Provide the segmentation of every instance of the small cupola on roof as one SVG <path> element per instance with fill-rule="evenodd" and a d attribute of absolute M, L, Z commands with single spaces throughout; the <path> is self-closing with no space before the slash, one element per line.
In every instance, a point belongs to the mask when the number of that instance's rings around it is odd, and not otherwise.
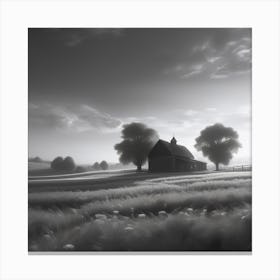
<path fill-rule="evenodd" d="M 170 142 L 172 145 L 176 145 L 177 143 L 177 139 L 176 141 L 175 137 L 173 137 Z"/>

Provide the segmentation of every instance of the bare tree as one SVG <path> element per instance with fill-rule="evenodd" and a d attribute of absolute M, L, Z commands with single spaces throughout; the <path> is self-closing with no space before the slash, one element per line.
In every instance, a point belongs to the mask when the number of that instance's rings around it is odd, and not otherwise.
<path fill-rule="evenodd" d="M 207 127 L 200 132 L 200 136 L 196 138 L 196 142 L 195 146 L 198 151 L 202 151 L 203 155 L 208 157 L 210 161 L 214 162 L 217 172 L 219 169 L 219 164 L 221 163 L 227 165 L 233 157 L 233 153 L 236 153 L 241 146 L 238 140 L 238 133 L 234 129 L 230 127 L 226 127 L 219 123 Z"/>

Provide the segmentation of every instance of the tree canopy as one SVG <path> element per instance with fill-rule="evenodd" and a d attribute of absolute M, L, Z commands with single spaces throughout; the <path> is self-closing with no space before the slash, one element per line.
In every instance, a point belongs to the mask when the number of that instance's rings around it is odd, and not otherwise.
<path fill-rule="evenodd" d="M 67 171 L 71 171 L 75 169 L 76 166 L 74 161 L 72 157 L 68 156 L 64 159 L 63 164 L 63 169 Z"/>
<path fill-rule="evenodd" d="M 62 170 L 63 162 L 63 158 L 60 156 L 56 157 L 51 163 L 51 168 L 55 170 Z"/>
<path fill-rule="evenodd" d="M 219 170 L 219 164 L 223 164 L 228 165 L 233 156 L 233 153 L 236 153 L 241 146 L 240 142 L 238 140 L 238 133 L 234 129 L 230 127 L 225 127 L 223 124 L 218 123 L 207 127 L 200 132 L 200 136 L 196 138 L 196 142 L 195 147 L 198 151 L 202 151 L 203 155 L 208 157 L 210 161 L 212 161 L 215 165 L 217 170 Z"/>
<path fill-rule="evenodd" d="M 104 160 L 100 162 L 100 166 L 102 170 L 107 170 L 109 166 L 107 162 Z"/>
<path fill-rule="evenodd" d="M 100 170 L 100 166 L 98 162 L 95 162 L 92 166 L 93 169 L 96 170 Z"/>
<path fill-rule="evenodd" d="M 137 170 L 141 171 L 143 164 L 147 161 L 148 154 L 155 143 L 158 139 L 157 133 L 153 128 L 148 128 L 145 124 L 141 123 L 133 122 L 134 123 L 127 124 L 123 126 L 122 135 L 123 141 L 115 145 L 114 149 L 115 148 L 120 156 L 119 161 L 124 164 L 132 163 L 137 166 Z"/>
<path fill-rule="evenodd" d="M 74 170 L 76 166 L 74 161 L 73 158 L 68 156 L 64 159 L 61 156 L 57 156 L 51 163 L 51 168 L 58 171 L 72 171 Z"/>

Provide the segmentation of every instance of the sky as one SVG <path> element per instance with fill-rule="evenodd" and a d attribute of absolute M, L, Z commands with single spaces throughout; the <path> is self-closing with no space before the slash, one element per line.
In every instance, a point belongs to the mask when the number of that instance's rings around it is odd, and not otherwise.
<path fill-rule="evenodd" d="M 113 146 L 120 142 L 122 125 L 133 122 L 141 122 L 157 131 L 161 139 L 169 141 L 174 135 L 178 144 L 186 146 L 198 160 L 209 162 L 203 155 L 194 148 L 195 139 L 205 127 L 218 122 L 234 128 L 238 133 L 242 147 L 234 157 L 231 164 L 251 164 L 251 29 L 245 28 L 128 28 L 124 29 L 92 28 L 71 29 L 67 28 L 30 28 L 28 34 L 28 82 L 29 110 L 29 157 L 38 156 L 46 160 L 51 160 L 57 156 L 72 156 L 78 164 L 91 164 L 98 161 L 118 162 L 118 156 Z"/>

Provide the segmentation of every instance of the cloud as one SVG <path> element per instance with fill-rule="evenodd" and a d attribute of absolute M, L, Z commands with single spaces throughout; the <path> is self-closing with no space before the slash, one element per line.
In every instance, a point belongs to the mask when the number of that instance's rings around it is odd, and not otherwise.
<path fill-rule="evenodd" d="M 111 35 L 117 37 L 124 35 L 124 29 L 122 28 L 93 28 L 92 30 L 91 28 L 91 33 L 96 36 L 99 35 Z"/>
<path fill-rule="evenodd" d="M 29 103 L 29 121 L 31 128 L 34 126 L 45 128 L 65 131 L 69 131 L 82 132 L 87 131 L 96 130 L 104 132 L 113 132 L 121 126 L 121 122 L 119 119 L 115 118 L 108 114 L 100 111 L 90 106 L 82 104 L 67 107 L 63 106 L 57 106 L 49 104 L 39 104 Z"/>
<path fill-rule="evenodd" d="M 207 40 L 201 44 L 199 44 L 195 45 L 192 49 L 193 53 L 202 52 L 209 50 L 210 50 L 210 42 L 211 41 Z"/>
<path fill-rule="evenodd" d="M 174 135 L 180 144 L 186 146 L 195 156 L 197 158 L 205 161 L 206 159 L 202 157 L 201 153 L 197 152 L 194 146 L 195 142 L 195 138 L 199 136 L 201 130 L 210 125 L 217 123 L 222 123 L 226 126 L 233 127 L 238 132 L 240 141 L 243 147 L 239 152 L 237 158 L 244 157 L 245 159 L 250 161 L 251 142 L 251 110 L 250 106 L 240 106 L 231 110 L 208 107 L 200 109 L 177 110 L 171 111 L 167 118 L 165 117 L 130 117 L 122 119 L 122 123 L 141 122 L 146 124 L 157 131 L 161 139 L 169 141 Z"/>
<path fill-rule="evenodd" d="M 206 111 L 211 112 L 216 112 L 217 110 L 218 109 L 211 107 L 209 107 L 205 109 Z"/>
<path fill-rule="evenodd" d="M 185 116 L 194 116 L 198 114 L 199 112 L 195 110 L 190 109 L 185 112 L 184 113 Z"/>
<path fill-rule="evenodd" d="M 205 65 L 203 64 L 195 64 L 191 66 L 190 65 L 189 72 L 186 73 L 181 76 L 181 78 L 186 79 L 190 78 L 191 77 L 199 74 L 203 72 L 204 70 Z"/>
<path fill-rule="evenodd" d="M 164 69 L 163 73 L 167 75 L 168 74 L 177 73 L 183 71 L 185 69 L 185 65 L 183 64 L 178 64 L 172 67 L 170 67 L 166 69 Z"/>
<path fill-rule="evenodd" d="M 242 38 L 236 41 L 232 41 L 226 44 L 224 48 L 220 51 L 220 55 L 221 59 L 218 62 L 210 75 L 210 79 L 216 79 L 227 78 L 231 76 L 241 75 L 247 73 L 251 71 L 252 64 L 251 57 L 252 56 L 251 51 L 251 42 L 250 38 Z"/>
<path fill-rule="evenodd" d="M 231 126 L 237 130 L 237 131 L 247 135 L 250 131 L 249 127 L 251 123 L 251 110 L 249 106 L 240 106 L 231 111 L 224 110 L 224 111 L 219 110 L 216 108 L 209 107 L 204 109 L 190 109 L 186 111 L 182 110 L 177 110 L 172 112 L 171 114 L 174 118 L 158 118 L 154 117 L 150 119 L 144 118 L 139 118 L 127 119 L 125 122 L 135 121 L 144 123 L 155 129 L 159 133 L 160 137 L 167 140 L 172 137 L 173 134 L 177 135 L 180 138 L 184 139 L 188 141 L 194 141 L 196 135 L 198 136 L 201 130 L 208 126 L 218 122 Z"/>
<path fill-rule="evenodd" d="M 219 60 L 223 58 L 220 56 L 212 56 L 214 57 L 209 57 L 207 58 L 207 62 L 212 63 L 214 63 Z"/>
<path fill-rule="evenodd" d="M 115 37 L 119 37 L 124 35 L 124 29 L 118 28 L 73 28 L 75 29 L 69 28 L 63 28 L 59 29 L 60 28 L 52 30 L 56 32 L 60 35 L 60 40 L 62 40 L 65 45 L 69 47 L 74 47 L 83 43 L 86 41 L 90 40 L 91 38 L 108 36 Z"/>
<path fill-rule="evenodd" d="M 218 44 L 213 40 L 206 39 L 206 40 L 195 45 L 190 52 L 187 60 L 165 70 L 165 74 L 175 74 L 183 79 L 192 79 L 196 77 L 201 77 L 213 79 L 225 79 L 233 76 L 242 75 L 251 71 L 251 67 L 252 61 L 251 56 L 251 38 L 242 36 L 233 40 L 229 39 Z"/>

